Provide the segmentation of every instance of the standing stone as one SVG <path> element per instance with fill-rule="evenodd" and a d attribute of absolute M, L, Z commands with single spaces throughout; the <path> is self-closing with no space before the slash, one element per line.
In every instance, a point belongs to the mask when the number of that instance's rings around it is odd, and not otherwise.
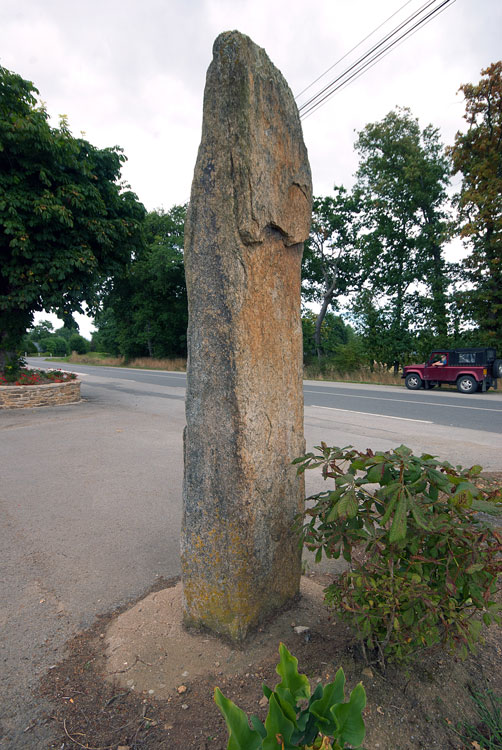
<path fill-rule="evenodd" d="M 289 86 L 261 48 L 236 31 L 221 34 L 215 42 L 205 88 L 202 137 L 198 153 L 185 232 L 185 264 L 189 304 L 187 405 L 186 410 L 184 503 L 181 552 L 185 623 L 205 626 L 236 641 L 244 639 L 248 631 L 298 594 L 302 556 L 291 524 L 303 506 L 304 488 L 290 462 L 304 452 L 300 291 L 302 244 L 308 235 L 311 215 L 311 175 L 297 109 Z"/>

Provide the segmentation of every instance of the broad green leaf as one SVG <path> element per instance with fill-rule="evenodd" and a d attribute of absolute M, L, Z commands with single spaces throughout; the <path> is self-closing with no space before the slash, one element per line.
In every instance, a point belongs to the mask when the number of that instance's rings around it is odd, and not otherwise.
<path fill-rule="evenodd" d="M 471 574 L 481 571 L 486 566 L 482 563 L 476 563 L 471 565 L 466 569 L 466 573 Z"/>
<path fill-rule="evenodd" d="M 403 621 L 407 626 L 411 626 L 413 623 L 415 619 L 415 614 L 413 608 L 409 608 L 411 609 L 405 610 L 403 611 L 401 616 L 402 616 Z"/>
<path fill-rule="evenodd" d="M 419 479 L 411 484 L 408 484 L 408 488 L 414 493 L 412 494 L 418 495 L 422 493 L 426 490 L 427 486 L 427 482 L 423 479 Z"/>
<path fill-rule="evenodd" d="M 404 481 L 407 485 L 412 484 L 419 480 L 422 472 L 413 466 L 410 466 L 403 469 L 402 473 L 402 477 Z"/>
<path fill-rule="evenodd" d="M 383 500 L 394 495 L 397 489 L 401 488 L 401 482 L 397 481 L 384 486 L 377 489 L 376 493 L 375 493 L 377 497 Z"/>
<path fill-rule="evenodd" d="M 385 467 L 381 462 L 379 464 L 370 468 L 367 473 L 366 477 L 369 483 L 380 483 L 383 477 L 385 471 Z"/>
<path fill-rule="evenodd" d="M 337 672 L 333 682 L 325 686 L 322 697 L 310 704 L 310 711 L 317 719 L 317 725 L 319 730 L 325 734 L 333 734 L 337 725 L 333 720 L 332 708 L 339 703 L 343 703 L 345 696 L 344 690 L 345 682 L 345 677 L 342 667 Z"/>
<path fill-rule="evenodd" d="M 376 454 L 375 455 L 371 457 L 371 462 L 374 466 L 374 464 L 379 464 L 383 463 L 387 460 L 387 456 L 384 453 L 380 452 L 376 452 Z"/>
<path fill-rule="evenodd" d="M 412 455 L 412 450 L 403 444 L 394 450 L 395 454 L 396 454 L 403 457 L 407 457 Z"/>
<path fill-rule="evenodd" d="M 274 692 L 274 695 L 281 709 L 286 717 L 291 720 L 295 727 L 297 726 L 296 717 L 296 703 L 289 689 L 281 687 L 279 684 Z"/>
<path fill-rule="evenodd" d="M 277 735 L 282 736 L 285 747 L 288 747 L 292 735 L 294 730 L 294 725 L 283 713 L 276 699 L 275 695 L 272 695 L 269 702 L 269 711 L 265 721 L 266 735 L 262 742 L 262 746 L 263 750 L 279 750 L 280 746 L 277 740 Z"/>
<path fill-rule="evenodd" d="M 267 733 L 264 724 L 257 716 L 253 715 L 249 718 L 253 727 L 263 740 L 265 738 Z"/>
<path fill-rule="evenodd" d="M 439 494 L 438 487 L 432 484 L 429 484 L 429 490 L 428 494 L 432 502 L 437 502 Z"/>
<path fill-rule="evenodd" d="M 478 620 L 471 620 L 469 623 L 469 631 L 474 640 L 478 640 L 481 632 L 482 627 L 482 623 Z"/>
<path fill-rule="evenodd" d="M 261 746 L 261 737 L 254 729 L 250 729 L 246 714 L 230 700 L 225 697 L 216 686 L 214 694 L 214 700 L 224 717 L 226 722 L 229 733 L 229 737 L 227 750 L 258 750 Z"/>
<path fill-rule="evenodd" d="M 307 677 L 303 674 L 299 674 L 297 668 L 298 662 L 297 658 L 290 653 L 285 645 L 282 642 L 279 647 L 280 661 L 276 668 L 276 671 L 282 679 L 276 689 L 280 687 L 288 689 L 296 701 L 302 698 L 308 699 L 310 696 L 310 685 Z"/>
<path fill-rule="evenodd" d="M 346 518 L 344 517 L 352 518 L 356 517 L 358 509 L 358 501 L 355 493 L 353 489 L 351 489 L 344 494 L 339 501 L 337 506 L 338 514 L 339 518 Z"/>
<path fill-rule="evenodd" d="M 396 483 L 394 492 L 391 498 L 388 502 L 384 515 L 382 517 L 380 522 L 382 526 L 386 524 L 390 517 L 400 496 L 401 492 L 401 485 Z"/>
<path fill-rule="evenodd" d="M 293 465 L 306 461 L 306 459 L 312 458 L 315 456 L 311 453 L 296 458 L 291 462 Z"/>
<path fill-rule="evenodd" d="M 409 498 L 409 504 L 412 514 L 417 525 L 426 530 L 430 529 L 426 521 L 425 517 L 422 512 L 418 504 L 411 498 Z"/>
<path fill-rule="evenodd" d="M 326 523 L 332 523 L 337 520 L 338 516 L 338 507 L 337 505 L 331 509 L 326 518 Z"/>
<path fill-rule="evenodd" d="M 354 689 L 351 694 L 348 703 L 339 704 L 333 707 L 332 712 L 337 721 L 338 726 L 336 737 L 343 746 L 347 743 L 356 748 L 360 746 L 364 739 L 365 735 L 365 727 L 362 715 L 362 711 L 366 704 L 366 694 L 361 682 Z"/>
<path fill-rule="evenodd" d="M 389 535 L 389 539 L 390 543 L 393 543 L 401 541 L 406 537 L 408 501 L 406 496 L 402 496 L 397 505 Z"/>

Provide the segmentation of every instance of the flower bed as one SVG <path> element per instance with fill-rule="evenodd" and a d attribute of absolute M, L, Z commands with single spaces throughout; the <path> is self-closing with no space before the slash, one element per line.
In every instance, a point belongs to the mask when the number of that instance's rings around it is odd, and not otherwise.
<path fill-rule="evenodd" d="M 15 379 L 9 379 L 0 373 L 0 409 L 29 408 L 43 406 L 51 406 L 74 403 L 80 400 L 80 383 L 74 373 L 70 373 L 59 370 L 35 370 L 21 369 L 14 375 Z"/>
<path fill-rule="evenodd" d="M 15 368 L 7 366 L 4 373 L 0 373 L 0 386 L 25 385 L 40 385 L 54 383 L 61 383 L 71 381 L 77 378 L 77 374 L 56 369 L 45 370 L 41 369 Z"/>

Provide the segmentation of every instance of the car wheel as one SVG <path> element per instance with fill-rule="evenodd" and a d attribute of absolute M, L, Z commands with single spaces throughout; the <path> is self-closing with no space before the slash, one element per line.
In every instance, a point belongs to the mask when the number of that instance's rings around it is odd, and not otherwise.
<path fill-rule="evenodd" d="M 405 384 L 408 389 L 412 390 L 416 390 L 422 388 L 422 380 L 418 374 L 413 373 L 406 376 L 405 380 Z"/>
<path fill-rule="evenodd" d="M 456 384 L 459 392 L 468 394 L 472 393 L 476 391 L 478 387 L 478 383 L 473 377 L 466 375 L 459 377 Z"/>
<path fill-rule="evenodd" d="M 502 378 L 502 359 L 496 359 L 493 364 L 493 377 L 498 378 Z"/>

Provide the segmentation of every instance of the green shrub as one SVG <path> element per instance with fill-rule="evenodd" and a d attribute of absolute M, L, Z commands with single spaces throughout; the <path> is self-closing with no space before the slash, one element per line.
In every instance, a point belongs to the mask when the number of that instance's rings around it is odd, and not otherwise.
<path fill-rule="evenodd" d="M 7 356 L 2 372 L 1 370 L 2 378 L 2 384 L 15 382 L 19 375 L 26 365 L 25 358 L 18 353 L 12 353 Z"/>
<path fill-rule="evenodd" d="M 345 677 L 342 668 L 338 670 L 334 681 L 323 687 L 320 683 L 311 696 L 309 682 L 306 676 L 297 672 L 298 661 L 281 642 L 279 647 L 280 661 L 275 670 L 282 679 L 273 691 L 263 684 L 263 692 L 269 703 L 268 714 L 264 724 L 255 716 L 251 717 L 251 729 L 245 713 L 215 687 L 215 701 L 225 719 L 229 733 L 228 750 L 293 750 L 299 748 L 315 748 L 321 750 L 341 750 L 349 745 L 354 748 L 359 748 L 364 739 L 365 730 L 362 712 L 366 704 L 366 695 L 361 682 L 351 692 L 348 702 L 345 702 Z"/>
<path fill-rule="evenodd" d="M 427 454 L 417 457 L 405 446 L 386 452 L 359 452 L 350 446 L 346 448 L 329 447 L 324 443 L 315 451 L 295 460 L 299 473 L 319 466 L 325 479 L 333 480 L 333 488 L 312 496 L 303 517 L 302 539 L 308 549 L 315 551 L 317 562 L 323 555 L 337 559 L 341 553 L 352 566 L 324 591 L 326 599 L 355 629 L 367 661 L 379 663 L 384 669 L 387 660 L 405 661 L 419 649 L 441 643 L 450 647 L 459 647 L 464 656 L 480 637 L 482 623 L 500 622 L 494 597 L 501 565 L 502 539 L 494 530 L 481 524 L 475 514 L 484 493 L 470 481 L 482 470 L 479 466 L 464 470 Z"/>
<path fill-rule="evenodd" d="M 91 343 L 77 333 L 73 333 L 69 339 L 68 345 L 71 352 L 75 352 L 78 354 L 85 354 L 89 351 Z"/>

